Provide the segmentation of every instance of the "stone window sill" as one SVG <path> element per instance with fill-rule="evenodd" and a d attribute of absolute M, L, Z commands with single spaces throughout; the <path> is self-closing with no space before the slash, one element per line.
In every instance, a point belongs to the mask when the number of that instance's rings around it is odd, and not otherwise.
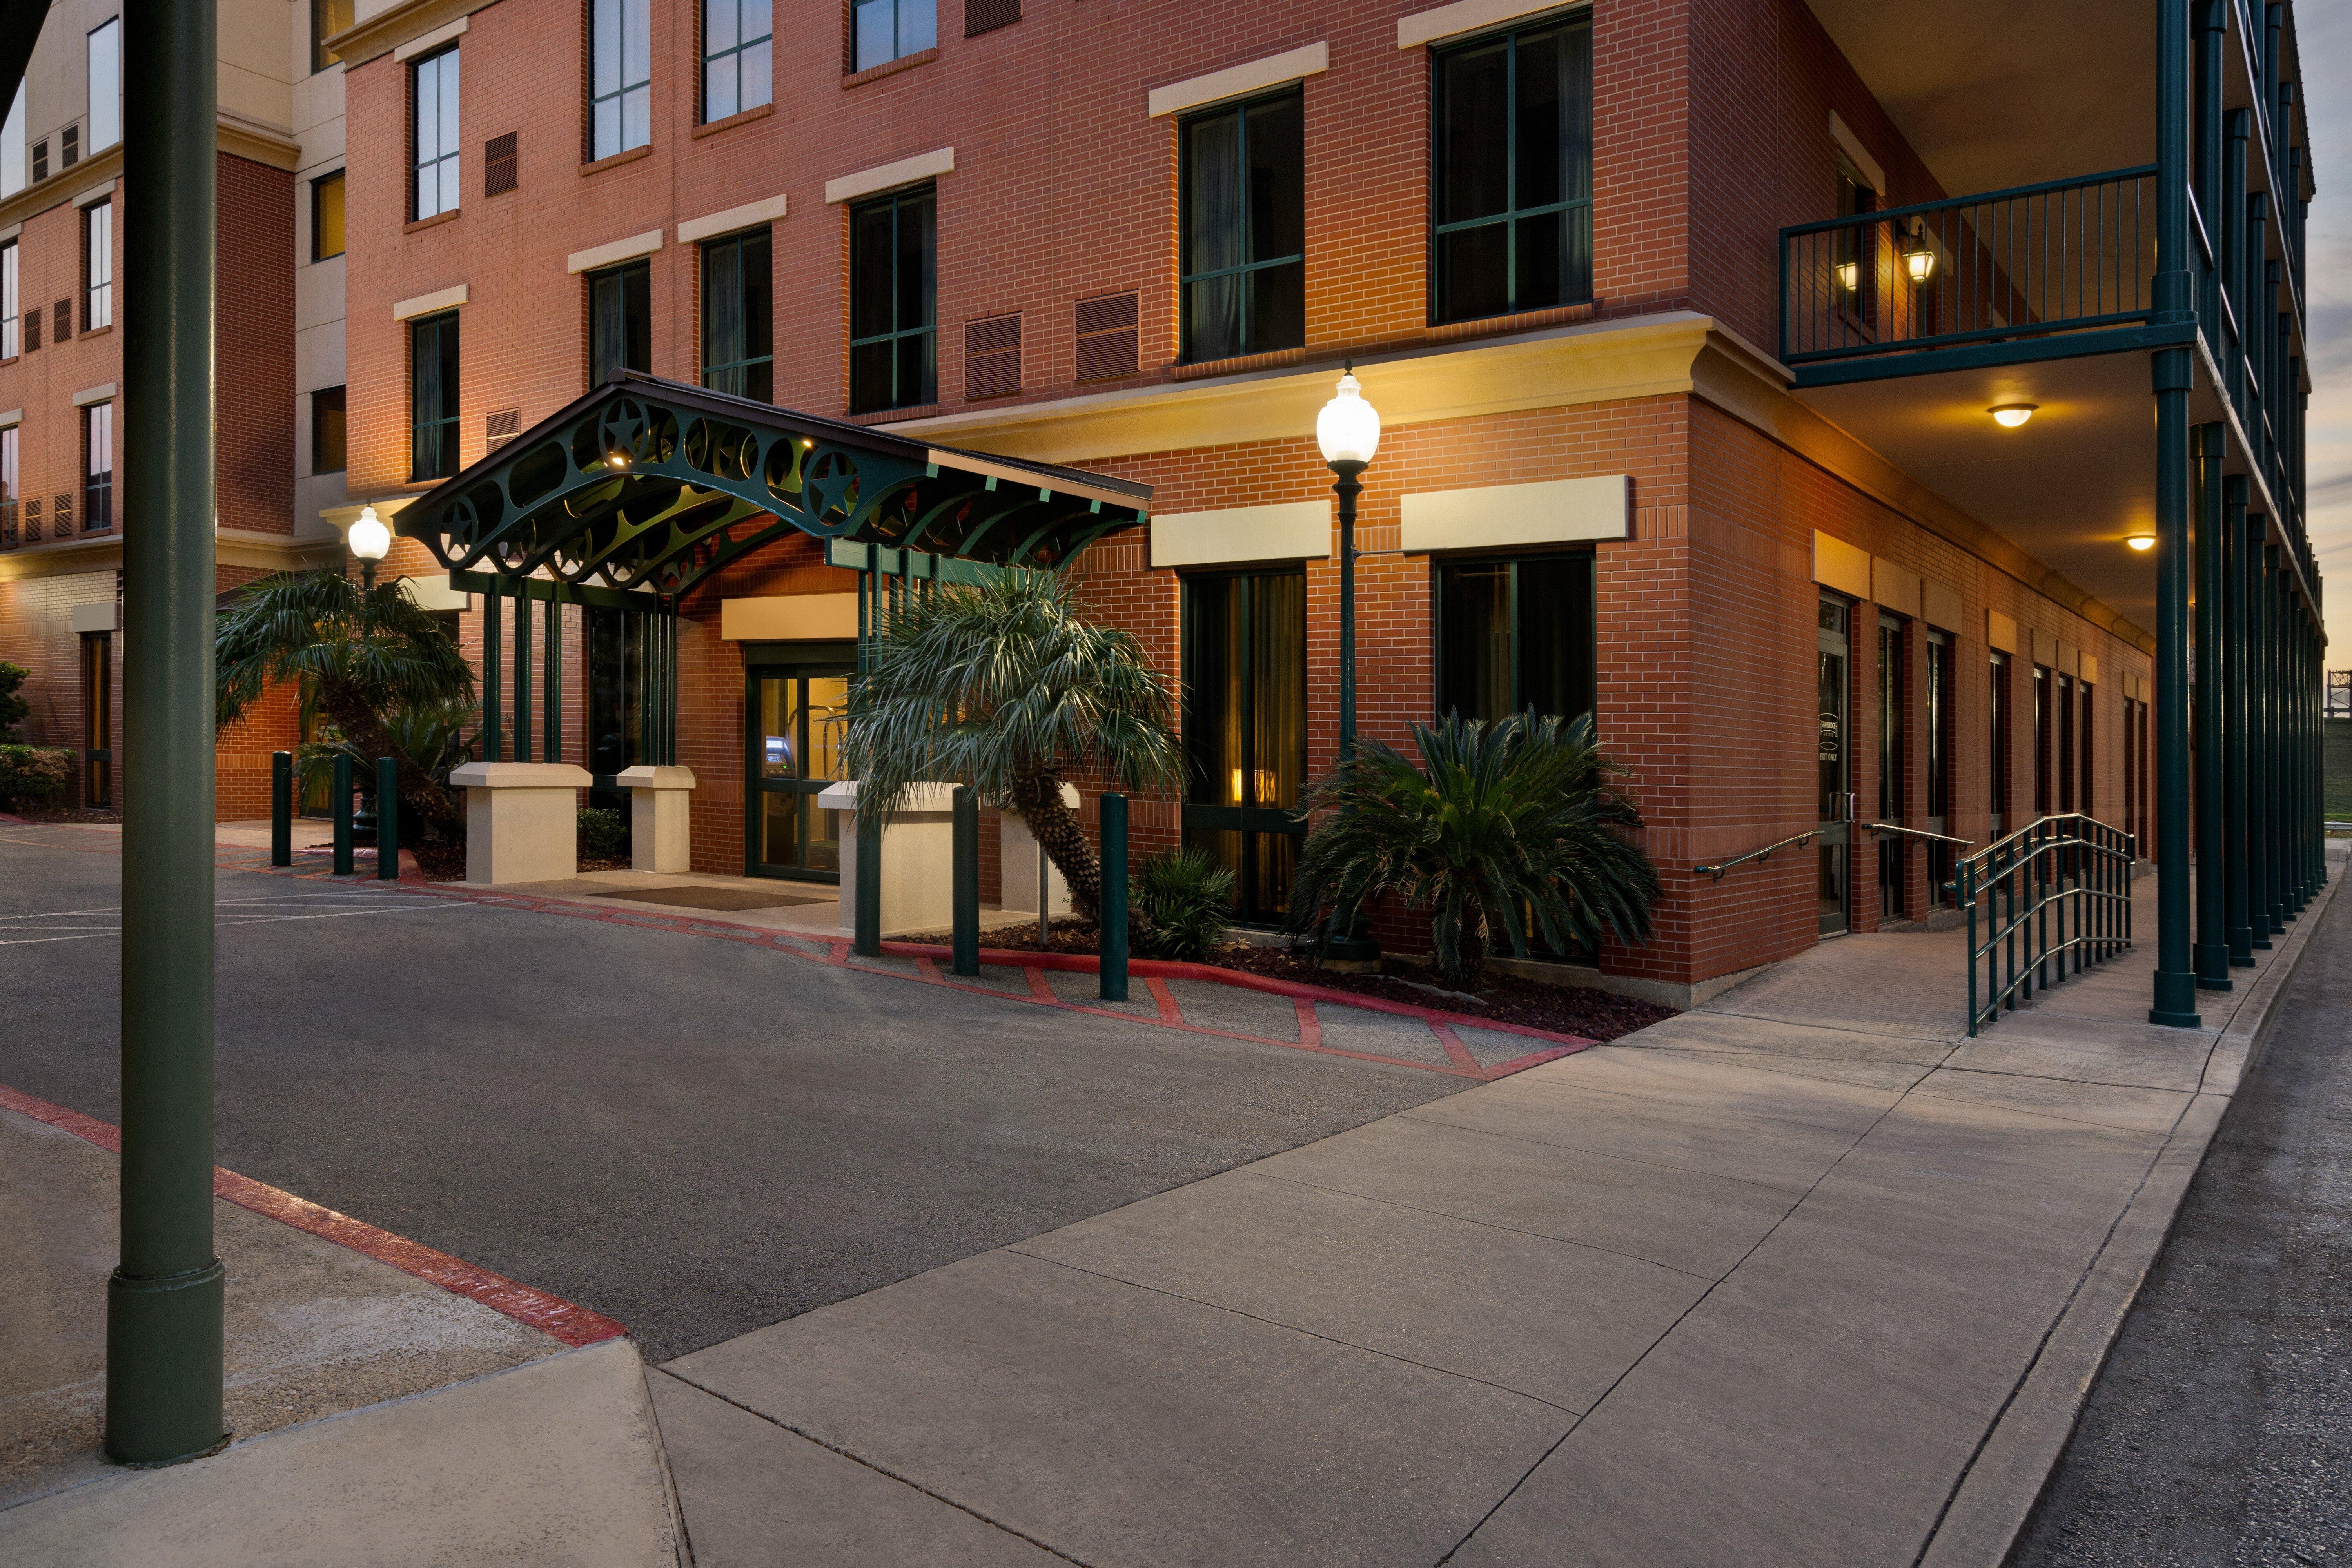
<path fill-rule="evenodd" d="M 701 124 L 693 128 L 691 134 L 694 139 L 699 139 L 769 117 L 775 111 L 772 101 L 719 120 Z"/>
<path fill-rule="evenodd" d="M 938 58 L 939 49 L 935 47 L 856 71 L 844 74 L 841 84 L 844 89 L 852 89 L 930 62 Z"/>

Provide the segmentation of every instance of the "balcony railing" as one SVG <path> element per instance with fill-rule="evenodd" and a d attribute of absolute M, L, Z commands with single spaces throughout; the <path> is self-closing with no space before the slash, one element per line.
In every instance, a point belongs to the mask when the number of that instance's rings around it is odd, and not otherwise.
<path fill-rule="evenodd" d="M 2156 236 L 2155 165 L 1790 226 L 1781 231 L 1781 360 L 1790 364 L 2022 339 L 2141 322 L 2149 317 Z"/>

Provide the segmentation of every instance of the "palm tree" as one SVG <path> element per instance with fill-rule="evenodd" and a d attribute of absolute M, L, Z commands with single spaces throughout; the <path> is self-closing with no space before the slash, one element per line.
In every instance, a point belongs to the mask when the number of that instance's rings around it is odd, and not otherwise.
<path fill-rule="evenodd" d="M 1530 925 L 1556 950 L 1611 934 L 1627 943 L 1647 941 L 1662 884 L 1647 856 L 1621 835 L 1641 822 L 1631 804 L 1607 791 L 1615 770 L 1596 742 L 1589 716 L 1569 722 L 1528 712 L 1490 724 L 1451 715 L 1439 724 L 1413 726 L 1421 765 L 1379 742 L 1364 742 L 1308 795 L 1304 809 L 1321 817 L 1302 852 L 1292 891 L 1290 926 L 1295 933 L 1353 930 L 1359 910 L 1383 894 L 1401 895 L 1409 910 L 1429 909 L 1437 968 L 1445 977 L 1475 977 L 1498 934 L 1524 956 Z"/>
<path fill-rule="evenodd" d="M 476 702 L 473 671 L 442 625 L 390 582 L 367 592 L 340 571 L 326 569 L 274 575 L 249 584 L 218 617 L 215 634 L 216 725 L 231 723 L 270 684 L 305 680 L 320 711 L 360 758 L 394 757 L 403 810 L 445 837 L 463 837 L 464 817 L 428 770 L 432 759 L 415 759 L 398 744 L 403 731 L 387 715 Z"/>
<path fill-rule="evenodd" d="M 982 586 L 944 585 L 915 593 L 889 617 L 871 647 L 867 671 L 852 684 L 843 755 L 845 773 L 859 782 L 859 812 L 883 821 L 904 805 L 909 786 L 927 781 L 960 781 L 976 786 L 984 799 L 1019 815 L 1066 880 L 1076 912 L 1090 918 L 1099 905 L 1100 865 L 1076 814 L 1062 800 L 1063 774 L 1090 769 L 1130 791 L 1175 790 L 1182 779 L 1170 691 L 1131 633 L 1089 624 L 1076 614 L 1068 584 L 1059 574 L 1009 569 Z"/>

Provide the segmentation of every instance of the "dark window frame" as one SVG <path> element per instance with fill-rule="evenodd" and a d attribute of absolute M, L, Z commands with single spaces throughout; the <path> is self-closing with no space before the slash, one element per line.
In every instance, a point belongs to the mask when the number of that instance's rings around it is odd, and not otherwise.
<path fill-rule="evenodd" d="M 325 39 L 352 26 L 352 0 L 310 0 L 310 12 L 311 37 L 311 74 L 318 74 L 341 60 L 325 47 Z"/>
<path fill-rule="evenodd" d="M 1523 567 L 1570 563 L 1581 567 L 1580 605 L 1570 606 L 1570 613 L 1580 612 L 1585 634 L 1579 692 L 1583 707 L 1557 716 L 1570 721 L 1587 713 L 1597 719 L 1598 666 L 1597 553 L 1588 548 L 1524 550 L 1504 554 L 1467 554 L 1431 558 L 1433 714 L 1440 721 L 1461 705 L 1448 700 L 1449 689 L 1458 695 L 1457 674 L 1451 667 L 1454 653 L 1448 576 L 1470 568 L 1505 568 L 1506 613 L 1510 622 L 1506 661 L 1508 687 L 1506 712 L 1518 712 L 1528 705 L 1525 632 L 1529 619 L 1523 612 Z M 1572 633 L 1573 622 L 1565 616 L 1555 622 Z M 1504 715 L 1465 715 L 1497 719 Z"/>
<path fill-rule="evenodd" d="M 348 460 L 346 387 L 338 385 L 315 389 L 310 395 L 311 473 L 315 475 L 345 471 Z M 333 454 L 339 460 L 331 466 L 322 466 L 321 456 L 327 445 L 327 426 L 331 417 L 333 423 Z"/>
<path fill-rule="evenodd" d="M 583 274 L 588 316 L 588 364 L 590 386 L 601 384 L 613 369 L 623 368 L 651 374 L 650 258 L 642 257 Z M 615 320 L 619 336 L 617 359 L 606 353 L 611 342 L 608 335 Z M 618 313 L 616 317 L 607 318 L 608 306 Z"/>
<path fill-rule="evenodd" d="M 1305 121 L 1303 88 L 1296 81 L 1276 90 L 1222 102 L 1180 118 L 1176 126 L 1178 144 L 1178 226 L 1180 363 L 1197 363 L 1302 348 L 1305 341 Z M 1250 168 L 1249 128 L 1254 112 L 1287 102 L 1297 104 L 1300 120 L 1299 250 L 1280 256 L 1251 258 L 1255 207 L 1246 176 Z M 1193 189 L 1198 174 L 1192 146 L 1195 132 L 1209 122 L 1231 117 L 1236 121 L 1234 155 L 1240 176 L 1234 182 L 1238 230 L 1234 252 L 1244 259 L 1230 265 L 1194 271 L 1185 270 L 1193 247 Z M 1241 278 L 1239 343 L 1228 352 L 1203 353 L 1197 344 L 1193 296 L 1197 286 L 1228 278 Z M 1295 267 L 1299 294 L 1298 342 L 1257 342 L 1254 322 L 1256 307 L 1253 274 Z"/>
<path fill-rule="evenodd" d="M 651 143 L 650 88 L 652 76 L 651 0 L 592 0 L 588 7 L 587 79 L 587 136 L 589 159 L 593 162 Z M 635 80 L 626 79 L 629 66 L 630 22 L 633 14 L 643 26 L 644 77 Z M 609 6 L 615 23 L 617 54 L 609 88 L 600 80 L 606 56 L 603 21 Z M 606 145 L 600 110 L 608 103 L 614 105 L 612 145 Z M 629 116 L 633 102 L 644 118 L 643 133 L 632 141 Z"/>
<path fill-rule="evenodd" d="M 768 31 L 748 39 L 740 36 L 743 0 L 697 0 L 695 14 L 697 61 L 697 124 L 713 123 L 773 102 L 774 88 L 773 0 L 769 6 Z M 735 24 L 734 42 L 714 51 L 710 47 L 710 18 L 713 5 L 724 5 L 732 11 Z M 714 65 L 732 73 L 734 94 L 730 106 L 714 114 L 711 89 Z M 767 68 L 757 76 L 760 97 L 756 102 L 745 102 L 746 60 L 755 50 L 767 61 Z"/>
<path fill-rule="evenodd" d="M 1297 808 L 1256 804 L 1261 778 L 1272 772 L 1258 752 L 1261 655 L 1247 632 L 1256 620 L 1255 584 L 1278 578 L 1297 584 L 1300 615 L 1296 771 L 1301 795 L 1307 784 L 1309 723 L 1307 710 L 1310 660 L 1304 652 L 1310 629 L 1304 568 L 1297 563 L 1259 563 L 1180 574 L 1180 687 L 1186 778 L 1181 808 L 1182 841 L 1216 852 L 1213 835 L 1239 834 L 1241 862 L 1235 868 L 1236 921 L 1244 925 L 1271 925 L 1284 911 L 1261 906 L 1257 894 L 1264 869 L 1259 861 L 1276 835 L 1290 837 L 1293 866 L 1307 826 Z M 1211 694 L 1200 678 L 1204 666 L 1224 667 L 1222 649 L 1210 660 L 1198 640 L 1210 634 L 1198 607 L 1204 592 L 1224 593 L 1237 581 L 1244 584 L 1238 611 L 1244 624 L 1244 669 L 1238 674 L 1226 669 L 1226 690 Z M 1234 726 L 1242 739 L 1242 805 L 1224 805 L 1205 760 L 1229 694 L 1238 689 L 1244 709 Z"/>
<path fill-rule="evenodd" d="M 462 209 L 461 151 L 463 143 L 463 74 L 459 43 L 453 42 L 447 47 L 407 62 L 409 139 L 407 165 L 408 204 L 412 222 Z M 446 84 L 444 79 L 444 61 L 457 61 L 457 85 L 458 96 L 458 124 L 452 132 L 445 147 L 441 144 L 436 122 L 432 158 L 425 158 L 424 123 L 418 109 L 425 71 L 433 69 L 437 123 L 440 95 Z M 452 194 L 446 204 L 425 212 L 419 198 L 419 180 L 428 164 L 434 171 L 436 203 L 445 189 Z"/>
<path fill-rule="evenodd" d="M 313 264 L 344 255 L 347 242 L 347 206 L 341 205 L 347 201 L 346 169 L 339 169 L 316 176 L 310 182 L 310 259 Z M 323 249 L 321 213 L 326 191 L 330 186 L 338 192 L 339 210 L 335 225 L 339 242 L 333 250 Z"/>
<path fill-rule="evenodd" d="M 81 330 L 84 333 L 113 326 L 114 279 L 112 265 L 113 203 L 110 196 L 79 209 L 81 261 Z"/>
<path fill-rule="evenodd" d="M 701 384 L 708 388 L 761 402 L 772 402 L 774 358 L 773 321 L 773 250 L 771 228 L 765 226 L 700 242 L 696 255 L 700 270 L 700 321 Z M 713 285 L 713 258 L 732 252 L 738 292 L 736 304 L 743 327 L 742 353 L 726 360 L 714 357 L 715 335 L 720 323 L 713 310 L 722 292 Z M 765 353 L 754 352 L 764 342 Z"/>
<path fill-rule="evenodd" d="M 13 237 L 0 244 L 0 359 L 15 358 L 23 353 L 21 298 L 22 283 L 22 255 L 19 239 Z"/>
<path fill-rule="evenodd" d="M 927 183 L 887 193 L 853 205 L 849 212 L 849 409 L 854 415 L 930 405 L 938 401 L 939 258 L 937 187 Z M 861 335 L 856 330 L 863 310 L 861 284 L 871 269 L 861 266 L 860 237 L 868 218 L 887 208 L 889 215 L 887 284 L 890 327 Z M 906 253 L 904 225 L 910 211 L 920 208 L 929 233 L 919 321 L 908 326 L 901 321 L 905 279 L 899 275 Z M 871 388 L 862 369 L 860 350 L 886 347 L 889 374 L 887 388 Z M 919 343 L 924 363 L 914 377 L 914 386 L 901 384 L 908 377 L 904 344 Z"/>
<path fill-rule="evenodd" d="M 445 479 L 458 471 L 462 341 L 459 331 L 459 312 L 449 310 L 409 321 L 412 458 L 411 482 Z M 438 379 L 441 406 L 429 414 L 424 406 L 425 357 L 428 348 L 424 336 L 429 329 L 435 336 L 429 349 L 445 367 Z"/>
<path fill-rule="evenodd" d="M 938 47 L 938 0 L 849 0 L 849 65 L 852 74 Z M 889 6 L 891 21 L 891 53 L 869 60 L 861 50 L 860 15 L 883 5 Z M 908 33 L 902 24 L 908 12 L 928 7 L 930 14 L 930 35 L 928 41 L 915 42 L 920 33 Z M 1008 20 L 1018 21 L 1017 14 Z"/>
<path fill-rule="evenodd" d="M 114 521 L 113 496 L 118 434 L 115 428 L 114 404 L 110 398 L 86 405 L 80 409 L 81 492 L 82 532 L 90 533 L 111 531 Z M 95 467 L 103 446 L 104 467 Z"/>
<path fill-rule="evenodd" d="M 1460 323 L 1588 303 L 1593 299 L 1594 226 L 1593 78 L 1591 10 L 1529 19 L 1431 51 L 1431 132 L 1429 153 L 1428 321 L 1433 325 Z M 1522 38 L 1542 34 L 1583 31 L 1581 195 L 1519 207 L 1519 79 L 1517 55 Z M 1518 223 L 1548 216 L 1580 214 L 1584 276 L 1581 289 L 1559 300 L 1533 303 L 1523 299 L 1518 278 L 1519 247 L 1508 240 L 1504 247 L 1506 275 L 1504 309 L 1447 311 L 1444 304 L 1448 293 L 1443 239 L 1447 236 L 1500 225 L 1514 241 Z M 1495 213 L 1450 221 L 1442 219 L 1448 189 L 1443 138 L 1447 134 L 1446 64 L 1462 55 L 1491 47 L 1498 41 L 1505 46 L 1506 205 Z M 1569 188 L 1575 188 L 1574 170 L 1570 169 Z M 1572 162 L 1563 155 L 1564 169 Z"/>
<path fill-rule="evenodd" d="M 2013 712 L 2011 701 L 2011 674 L 2015 659 L 2007 651 L 1993 649 L 1990 650 L 1988 713 L 1990 747 L 1988 802 L 1990 830 L 1996 836 L 2006 832 L 2011 805 L 2013 746 Z"/>

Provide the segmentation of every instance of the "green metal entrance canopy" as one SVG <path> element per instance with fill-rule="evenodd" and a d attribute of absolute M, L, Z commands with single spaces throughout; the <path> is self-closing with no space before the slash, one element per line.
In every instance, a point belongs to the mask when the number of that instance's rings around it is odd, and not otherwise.
<path fill-rule="evenodd" d="M 675 599 L 726 566 L 793 531 L 827 542 L 826 559 L 934 556 L 1001 566 L 1061 568 L 1100 535 L 1145 519 L 1150 488 L 1078 470 L 945 447 L 632 372 L 616 372 L 604 384 L 437 487 L 396 514 L 395 531 L 422 541 L 446 568 L 510 579 L 545 573 L 562 584 L 632 590 Z"/>

